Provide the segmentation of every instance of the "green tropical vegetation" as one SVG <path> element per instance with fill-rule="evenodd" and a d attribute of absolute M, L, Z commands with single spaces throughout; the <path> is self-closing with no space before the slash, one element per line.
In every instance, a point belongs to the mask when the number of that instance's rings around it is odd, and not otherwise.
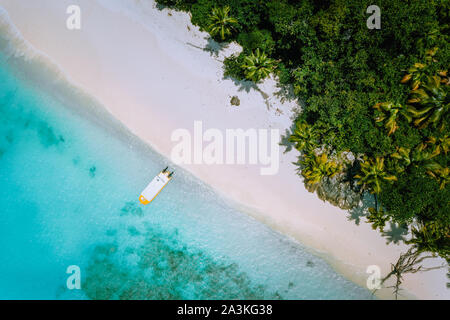
<path fill-rule="evenodd" d="M 446 0 L 381 0 L 376 3 L 381 9 L 381 29 L 367 29 L 366 22 L 369 17 L 365 10 L 373 1 L 359 0 L 296 1 L 286 0 L 158 0 L 158 3 L 180 10 L 190 11 L 193 23 L 208 31 L 215 8 L 227 8 L 227 16 L 236 19 L 234 33 L 227 33 L 227 41 L 236 41 L 244 48 L 239 55 L 227 58 L 224 63 L 224 75 L 240 80 L 249 79 L 256 83 L 274 73 L 287 98 L 298 99 L 302 107 L 289 140 L 300 153 L 298 163 L 299 173 L 309 190 L 327 194 L 331 203 L 339 203 L 322 185 L 345 188 L 362 199 L 364 194 L 372 194 L 375 199 L 375 208 L 368 209 L 367 222 L 382 233 L 388 224 L 406 225 L 410 234 L 402 241 L 410 247 L 392 266 L 392 272 L 383 280 L 396 277 L 395 291 L 398 295 L 403 273 L 425 271 L 421 264 L 427 257 L 440 256 L 450 263 L 450 239 L 449 132 L 450 78 L 448 72 L 450 61 L 450 2 Z"/>
<path fill-rule="evenodd" d="M 332 160 L 328 158 L 327 153 L 323 153 L 319 155 L 310 154 L 306 157 L 304 157 L 301 161 L 302 166 L 300 172 L 304 179 L 307 184 L 314 185 L 318 183 L 325 177 L 332 177 L 339 173 L 342 165 L 337 161 Z"/>
<path fill-rule="evenodd" d="M 375 158 L 377 159 L 371 159 L 365 158 L 360 164 L 361 170 L 360 168 L 361 173 L 354 176 L 357 179 L 358 183 L 362 185 L 368 189 L 372 193 L 379 194 L 381 191 L 381 185 L 383 180 L 390 181 L 395 181 L 398 179 L 393 175 L 389 175 L 385 170 L 384 162 L 384 158 L 380 157 Z"/>
<path fill-rule="evenodd" d="M 256 52 L 253 52 L 247 56 L 244 57 L 244 62 L 241 67 L 244 69 L 244 73 L 246 78 L 253 81 L 257 83 L 258 82 L 268 77 L 275 67 L 275 61 L 267 56 L 266 53 L 262 52 L 257 47 Z"/>
<path fill-rule="evenodd" d="M 315 149 L 318 145 L 319 138 L 317 132 L 313 130 L 311 126 L 305 121 L 296 121 L 295 128 L 292 135 L 289 137 L 290 142 L 294 143 L 298 151 L 309 153 Z"/>
<path fill-rule="evenodd" d="M 208 27 L 209 32 L 211 36 L 215 37 L 219 36 L 220 40 L 224 41 L 226 38 L 232 34 L 232 31 L 238 22 L 235 18 L 229 16 L 230 6 L 224 6 L 226 7 L 213 8 L 210 17 L 211 23 Z"/>

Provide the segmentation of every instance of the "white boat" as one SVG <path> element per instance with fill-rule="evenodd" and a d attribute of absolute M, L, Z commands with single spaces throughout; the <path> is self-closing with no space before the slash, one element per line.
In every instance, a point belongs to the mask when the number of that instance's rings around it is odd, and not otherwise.
<path fill-rule="evenodd" d="M 172 178 L 173 172 L 169 172 L 167 167 L 159 173 L 147 186 L 141 193 L 139 197 L 139 201 L 144 205 L 146 205 L 153 201 L 156 197 L 162 190 Z"/>

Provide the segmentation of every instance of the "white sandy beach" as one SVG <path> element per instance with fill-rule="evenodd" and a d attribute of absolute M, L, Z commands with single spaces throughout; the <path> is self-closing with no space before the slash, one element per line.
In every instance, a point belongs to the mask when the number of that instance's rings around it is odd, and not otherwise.
<path fill-rule="evenodd" d="M 207 35 L 189 22 L 189 14 L 155 9 L 153 1 L 99 0 L 40 0 L 36 1 L 0 0 L 0 4 L 8 13 L 10 19 L 33 48 L 57 64 L 71 82 L 97 98 L 107 110 L 135 134 L 168 158 L 174 145 L 171 141 L 171 133 L 178 128 L 193 130 L 194 121 L 202 119 L 204 128 L 232 129 L 237 128 L 278 128 L 283 134 L 292 124 L 292 108 L 297 106 L 292 102 L 281 103 L 272 94 L 278 90 L 273 80 L 269 80 L 258 87 L 270 96 L 267 102 L 257 90 L 242 91 L 230 80 L 222 80 L 222 62 L 224 54 L 229 54 L 237 47 L 225 49 L 217 56 L 201 49 L 207 45 Z M 184 167 L 226 197 L 238 203 L 241 209 L 275 229 L 296 239 L 317 252 L 333 265 L 338 272 L 362 286 L 366 284 L 368 265 L 379 265 L 385 274 L 406 246 L 386 243 L 386 239 L 362 220 L 359 226 L 347 219 L 348 213 L 321 200 L 306 190 L 301 179 L 297 176 L 295 163 L 297 155 L 296 150 L 281 155 L 279 174 L 271 176 L 261 176 L 257 165 L 184 165 Z M 450 291 L 446 289 L 446 269 L 405 276 L 403 296 L 424 299 L 450 299 Z M 74 3 L 81 7 L 82 21 L 81 30 L 69 31 L 66 27 L 66 8 Z M 240 100 L 240 107 L 230 106 L 230 98 L 236 94 Z M 390 289 L 384 289 L 377 294 L 383 298 L 391 298 Z"/>

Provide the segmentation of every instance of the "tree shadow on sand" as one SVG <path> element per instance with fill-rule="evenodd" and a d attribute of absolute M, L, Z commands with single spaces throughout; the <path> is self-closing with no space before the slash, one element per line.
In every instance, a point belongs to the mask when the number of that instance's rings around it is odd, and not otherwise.
<path fill-rule="evenodd" d="M 210 37 L 206 37 L 207 43 L 205 47 L 204 46 L 203 51 L 210 53 L 211 56 L 218 57 L 218 56 L 220 52 L 221 51 L 229 45 L 229 43 L 225 42 L 218 42 L 213 39 Z"/>
<path fill-rule="evenodd" d="M 365 218 L 368 214 L 368 209 L 375 206 L 375 202 L 373 196 L 369 194 L 365 194 L 359 204 L 355 207 L 349 210 L 348 211 L 349 215 L 347 216 L 347 220 L 350 221 L 354 221 L 355 225 L 360 225 L 361 221 L 361 219 Z"/>
<path fill-rule="evenodd" d="M 367 193 L 363 196 L 362 200 L 358 206 L 349 210 L 348 211 L 347 221 L 354 221 L 355 225 L 360 225 L 362 219 L 368 216 L 368 209 L 375 206 L 375 201 L 373 195 Z M 408 230 L 405 224 L 401 224 L 394 222 L 389 222 L 389 230 L 385 230 L 380 233 L 386 240 L 386 244 L 395 243 L 393 244 L 398 244 L 402 241 L 406 240 L 405 238 L 408 234 Z"/>
<path fill-rule="evenodd" d="M 190 46 L 208 53 L 213 57 L 218 58 L 220 52 L 224 49 L 229 45 L 229 42 L 218 42 L 216 41 L 212 38 L 208 36 L 204 38 L 207 42 L 207 44 L 203 47 L 194 44 L 189 42 L 185 43 Z"/>
<path fill-rule="evenodd" d="M 395 244 L 399 244 L 399 242 L 407 240 L 405 238 L 408 234 L 408 229 L 406 224 L 401 224 L 390 222 L 390 230 L 382 232 L 382 236 L 386 238 L 387 244 L 393 243 Z"/>
<path fill-rule="evenodd" d="M 277 85 L 278 91 L 274 92 L 274 96 L 275 96 L 280 99 L 280 100 L 283 104 L 286 101 L 296 101 L 299 106 L 304 105 L 304 101 L 297 95 L 294 93 L 294 89 L 292 85 L 293 84 L 285 84 L 277 82 Z"/>
<path fill-rule="evenodd" d="M 292 108 L 293 114 L 292 118 L 293 122 L 297 118 L 301 111 L 306 105 L 305 101 L 298 95 L 294 94 L 294 89 L 292 84 L 284 84 L 277 81 L 276 86 L 278 89 L 278 91 L 276 91 L 272 94 L 282 103 L 289 102 L 295 102 L 296 106 Z"/>
<path fill-rule="evenodd" d="M 231 81 L 238 87 L 238 91 L 240 92 L 244 92 L 249 93 L 252 89 L 255 90 L 259 91 L 260 90 L 257 86 L 253 81 L 245 80 L 240 80 L 233 77 L 227 76 L 222 79 L 232 80 Z"/>
<path fill-rule="evenodd" d="M 290 139 L 291 135 L 292 135 L 295 128 L 295 123 L 293 123 L 289 129 L 285 129 L 285 134 L 283 135 L 282 133 L 279 145 L 285 147 L 284 151 L 282 152 L 285 154 L 289 152 L 295 148 L 295 143 L 291 142 Z"/>
<path fill-rule="evenodd" d="M 367 210 L 363 206 L 359 206 L 348 211 L 349 215 L 347 216 L 347 220 L 350 221 L 355 221 L 353 222 L 357 225 L 360 225 L 361 219 L 367 216 Z"/>
<path fill-rule="evenodd" d="M 262 97 L 267 108 L 267 110 L 269 110 L 273 107 L 271 103 L 270 102 L 270 96 L 266 93 L 260 89 L 256 83 L 252 81 L 244 79 L 240 80 L 236 78 L 229 76 L 225 76 L 224 75 L 223 80 L 231 80 L 238 89 L 239 92 L 244 92 L 248 93 L 252 90 L 254 90 L 258 92 L 261 96 Z"/>

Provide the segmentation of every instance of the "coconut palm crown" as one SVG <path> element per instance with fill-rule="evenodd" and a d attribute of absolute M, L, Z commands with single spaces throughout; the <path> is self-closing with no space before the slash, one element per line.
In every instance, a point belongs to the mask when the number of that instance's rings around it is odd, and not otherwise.
<path fill-rule="evenodd" d="M 229 5 L 221 8 L 213 8 L 212 13 L 210 16 L 211 23 L 208 27 L 210 33 L 213 38 L 219 36 L 220 40 L 224 41 L 227 37 L 231 35 L 234 28 L 239 22 L 234 18 L 229 16 L 230 9 Z"/>
<path fill-rule="evenodd" d="M 356 179 L 358 179 L 358 184 L 362 185 L 370 189 L 372 193 L 377 194 L 381 192 L 381 183 L 383 180 L 391 182 L 398 180 L 394 175 L 390 175 L 385 171 L 384 164 L 384 158 L 380 157 L 376 157 L 375 159 L 367 158 L 367 156 L 361 164 L 361 173 L 355 176 Z"/>
<path fill-rule="evenodd" d="M 422 129 L 432 123 L 435 126 L 439 124 L 444 125 L 442 122 L 450 110 L 450 95 L 449 93 L 450 87 L 446 79 L 436 75 L 434 76 L 429 76 L 424 84 L 416 90 L 411 91 L 411 95 L 408 101 L 410 104 L 407 108 L 409 113 L 415 118 L 414 124 Z"/>
<path fill-rule="evenodd" d="M 244 58 L 244 64 L 241 66 L 244 70 L 245 75 L 247 79 L 257 82 L 268 77 L 270 73 L 274 70 L 276 66 L 275 61 L 267 56 L 265 52 L 261 52 L 258 47 L 255 52 L 253 52 L 249 55 Z"/>
<path fill-rule="evenodd" d="M 314 128 L 304 121 L 297 121 L 295 125 L 295 129 L 293 130 L 293 134 L 289 137 L 289 141 L 294 143 L 297 150 L 302 151 L 309 152 L 313 150 L 317 147 L 318 141 L 318 135 Z"/>
<path fill-rule="evenodd" d="M 323 178 L 328 177 L 332 177 L 341 172 L 342 168 L 342 164 L 336 161 L 329 159 L 326 153 L 320 155 L 316 155 L 312 153 L 307 155 L 302 162 L 303 167 L 302 174 L 307 184 L 312 185 L 319 183 Z"/>

